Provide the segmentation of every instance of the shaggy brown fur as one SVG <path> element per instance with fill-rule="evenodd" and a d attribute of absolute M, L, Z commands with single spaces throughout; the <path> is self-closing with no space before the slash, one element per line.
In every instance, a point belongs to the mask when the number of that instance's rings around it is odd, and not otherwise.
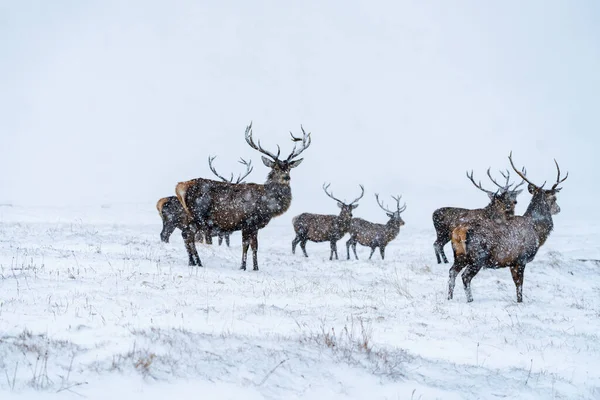
<path fill-rule="evenodd" d="M 511 184 L 509 184 L 510 177 L 507 170 L 507 174 L 502 173 L 506 180 L 505 185 L 501 185 L 496 182 L 491 175 L 489 168 L 487 173 L 492 182 L 500 189 L 496 192 L 488 191 L 481 186 L 481 182 L 476 183 L 473 178 L 473 172 L 466 175 L 476 187 L 486 193 L 490 199 L 490 203 L 485 207 L 481 209 L 469 209 L 449 207 L 445 207 L 435 210 L 432 216 L 434 227 L 436 231 L 436 240 L 433 245 L 438 264 L 443 262 L 448 264 L 448 261 L 443 250 L 444 245 L 450 241 L 453 229 L 462 223 L 475 223 L 486 220 L 491 220 L 502 221 L 514 215 L 515 207 L 517 203 L 517 197 L 522 191 L 516 189 L 524 183 L 524 181 L 510 190 Z"/>
<path fill-rule="evenodd" d="M 279 160 L 279 150 L 276 155 L 265 150 L 253 142 L 251 124 L 246 129 L 245 137 L 248 144 L 268 157 L 262 157 L 263 164 L 271 169 L 266 180 L 265 184 L 245 183 L 234 184 L 199 178 L 178 184 L 176 188 L 176 194 L 188 214 L 201 230 L 211 232 L 215 229 L 224 232 L 242 231 L 242 260 L 241 269 L 246 269 L 247 249 L 252 246 L 254 270 L 258 270 L 257 252 L 258 248 L 258 242 L 257 235 L 259 230 L 267 225 L 271 219 L 284 213 L 289 208 L 292 198 L 290 183 L 290 169 L 297 167 L 303 159 L 293 160 L 299 155 L 311 144 L 310 134 L 306 134 L 302 128 L 303 137 L 297 140 L 302 144 L 299 149 L 294 144 L 294 149 L 287 159 Z M 193 241 L 188 241 L 188 253 L 190 265 L 202 265 Z"/>
<path fill-rule="evenodd" d="M 452 300 L 456 277 L 461 270 L 466 268 L 462 275 L 463 283 L 468 303 L 473 300 L 470 284 L 473 277 L 478 273 L 481 268 L 510 268 L 516 288 L 517 302 L 522 302 L 522 290 L 524 271 L 526 264 L 533 260 L 539 249 L 545 242 L 553 228 L 552 216 L 560 212 L 560 208 L 556 202 L 556 194 L 562 189 L 557 186 L 566 180 L 568 173 L 561 181 L 559 167 L 555 160 L 558 172 L 557 180 L 551 189 L 547 190 L 528 181 L 514 166 L 511 155 L 509 158 L 511 165 L 523 179 L 529 183 L 528 190 L 533 195 L 527 210 L 523 216 L 515 216 L 500 223 L 491 220 L 487 220 L 459 225 L 453 232 L 452 244 L 454 251 L 455 261 L 449 272 L 449 281 L 448 298 Z"/>
<path fill-rule="evenodd" d="M 330 241 L 330 260 L 332 260 L 334 253 L 337 260 L 338 259 L 337 246 L 337 241 L 341 239 L 349 229 L 352 216 L 352 211 L 358 206 L 357 202 L 361 199 L 364 194 L 364 188 L 361 184 L 361 195 L 350 203 L 346 203 L 334 197 L 333 194 L 327 191 L 328 185 L 324 185 L 323 189 L 328 196 L 336 201 L 341 210 L 339 216 L 304 213 L 293 218 L 293 226 L 296 233 L 296 236 L 292 242 L 292 253 L 295 254 L 296 245 L 299 243 L 304 254 L 307 258 L 306 245 L 306 241 L 321 242 Z"/>

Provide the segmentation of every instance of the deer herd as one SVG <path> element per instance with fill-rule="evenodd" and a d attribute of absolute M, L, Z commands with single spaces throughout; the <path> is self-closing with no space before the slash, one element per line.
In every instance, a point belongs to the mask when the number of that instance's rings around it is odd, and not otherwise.
<path fill-rule="evenodd" d="M 510 182 L 510 170 L 501 173 L 505 181 L 499 184 L 488 169 L 487 174 L 496 190 L 488 190 L 475 180 L 472 171 L 466 175 L 474 186 L 488 195 L 490 203 L 482 209 L 470 209 L 445 207 L 434 210 L 432 218 L 437 237 L 433 245 L 438 264 L 449 263 L 442 247 L 451 241 L 455 261 L 449 271 L 448 300 L 452 299 L 457 275 L 463 270 L 462 279 L 467 301 L 472 302 L 471 280 L 483 268 L 509 268 L 516 288 L 517 302 L 521 302 L 525 265 L 533 260 L 539 249 L 545 242 L 553 228 L 552 216 L 560 211 L 556 196 L 561 189 L 559 185 L 567 179 L 568 173 L 562 179 L 558 163 L 554 160 L 557 171 L 556 181 L 549 190 L 533 183 L 527 178 L 525 167 L 519 170 L 514 164 L 511 153 L 508 158 L 512 169 L 523 180 L 517 184 Z M 235 179 L 233 173 L 229 179 L 219 175 L 213 164 L 215 157 L 208 157 L 209 168 L 219 180 L 200 178 L 178 183 L 175 188 L 175 196 L 161 198 L 156 204 L 163 223 L 160 239 L 166 243 L 175 229 L 180 229 L 188 256 L 190 266 L 202 266 L 196 247 L 196 241 L 212 244 L 212 238 L 216 236 L 220 246 L 224 238 L 228 247 L 231 232 L 242 231 L 242 252 L 241 269 L 246 270 L 248 248 L 252 249 L 253 270 L 258 270 L 258 231 L 269 223 L 271 219 L 286 212 L 291 203 L 290 171 L 304 160 L 298 157 L 311 145 L 311 135 L 301 127 L 302 135 L 297 137 L 290 133 L 294 146 L 287 158 L 282 158 L 279 145 L 276 153 L 265 150 L 259 142 L 254 142 L 251 123 L 245 130 L 245 139 L 248 145 L 262 154 L 263 164 L 270 169 L 264 184 L 248 183 L 243 181 L 253 170 L 251 162 L 240 159 L 246 170 Z M 401 205 L 401 196 L 392 196 L 396 206 L 389 210 L 375 193 L 375 199 L 389 219 L 384 225 L 353 217 L 353 212 L 364 195 L 364 187 L 360 185 L 360 195 L 350 202 L 345 202 L 334 196 L 329 184 L 324 184 L 323 189 L 326 195 L 338 204 L 340 215 L 330 215 L 303 213 L 294 217 L 292 223 L 295 234 L 292 244 L 293 255 L 298 244 L 307 258 L 306 242 L 330 242 L 330 260 L 338 259 L 337 242 L 347 234 L 351 237 L 346 241 L 347 259 L 350 259 L 350 246 L 357 260 L 356 243 L 371 248 L 369 260 L 378 247 L 383 261 L 386 246 L 395 239 L 404 223 L 401 215 L 407 204 Z M 525 213 L 521 216 L 514 215 L 520 188 L 525 182 L 532 197 Z"/>

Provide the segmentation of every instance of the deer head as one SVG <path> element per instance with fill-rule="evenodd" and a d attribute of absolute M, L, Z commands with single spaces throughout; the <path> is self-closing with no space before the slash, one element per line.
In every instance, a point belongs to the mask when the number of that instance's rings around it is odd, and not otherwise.
<path fill-rule="evenodd" d="M 397 207 L 395 211 L 389 210 L 379 199 L 378 194 L 375 194 L 376 200 L 381 209 L 385 211 L 387 216 L 390 218 L 390 222 L 398 222 L 400 226 L 403 226 L 405 223 L 401 217 L 401 213 L 405 211 L 406 207 L 406 203 L 400 208 L 400 201 L 402 196 L 390 196 L 396 201 Z"/>
<path fill-rule="evenodd" d="M 323 189 L 328 197 L 329 197 L 336 201 L 338 206 L 341 210 L 340 217 L 344 217 L 348 219 L 352 218 L 352 210 L 359 206 L 358 205 L 357 202 L 363 197 L 364 193 L 364 189 L 363 185 L 360 185 L 361 190 L 361 194 L 355 199 L 349 203 L 344 202 L 334 197 L 333 193 L 328 191 L 330 184 L 323 183 Z"/>
<path fill-rule="evenodd" d="M 267 182 L 289 185 L 290 177 L 290 170 L 300 165 L 303 159 L 294 159 L 310 146 L 311 142 L 311 136 L 305 132 L 301 125 L 303 135 L 300 139 L 296 137 L 290 132 L 291 137 L 294 142 L 294 147 L 289 156 L 285 159 L 279 159 L 281 147 L 277 146 L 277 154 L 274 154 L 262 148 L 259 141 L 256 145 L 252 137 L 252 123 L 246 128 L 245 137 L 246 141 L 250 147 L 264 154 L 261 158 L 265 166 L 272 169 L 267 178 Z M 299 141 L 301 144 L 299 148 L 296 146 Z"/>
<path fill-rule="evenodd" d="M 557 179 L 555 184 L 549 189 L 543 189 L 545 182 L 540 186 L 537 185 L 528 180 L 525 175 L 516 169 L 512 159 L 512 151 L 509 156 L 509 159 L 511 166 L 524 181 L 528 183 L 528 190 L 533 197 L 531 201 L 531 205 L 544 208 L 547 207 L 551 215 L 559 214 L 560 208 L 557 203 L 556 194 L 563 188 L 559 188 L 558 185 L 565 181 L 568 177 L 568 172 L 562 180 L 559 166 L 556 160 L 554 160 L 557 170 Z"/>
<path fill-rule="evenodd" d="M 470 174 L 466 173 L 467 177 L 473 184 L 477 188 L 487 194 L 490 200 L 492 208 L 504 213 L 511 215 L 514 215 L 515 207 L 517 203 L 517 196 L 523 191 L 517 189 L 525 183 L 523 181 L 511 189 L 512 183 L 509 183 L 511 174 L 502 172 L 501 173 L 506 180 L 504 185 L 499 184 L 491 175 L 491 168 L 488 167 L 487 174 L 490 179 L 498 188 L 495 192 L 486 189 L 482 187 L 481 181 L 475 182 L 472 170 Z"/>

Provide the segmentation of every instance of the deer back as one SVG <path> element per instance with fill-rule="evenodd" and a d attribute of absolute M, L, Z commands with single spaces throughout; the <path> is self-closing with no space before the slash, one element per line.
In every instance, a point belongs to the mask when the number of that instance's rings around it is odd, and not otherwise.
<path fill-rule="evenodd" d="M 350 220 L 345 224 L 340 220 L 339 216 L 333 215 L 323 215 L 319 214 L 303 213 L 293 218 L 293 224 L 295 232 L 303 234 L 310 240 L 316 242 L 328 241 L 334 239 L 340 239 L 348 231 L 350 224 Z"/>
<path fill-rule="evenodd" d="M 273 183 L 265 185 L 250 183 L 243 183 L 235 184 L 199 178 L 194 180 L 178 184 L 176 188 L 177 195 L 186 210 L 194 220 L 206 225 L 213 226 L 224 232 L 229 232 L 246 228 L 254 228 L 259 229 L 267 225 L 270 219 L 283 213 L 288 209 L 291 203 L 291 190 L 289 185 Z"/>
<path fill-rule="evenodd" d="M 387 227 L 386 225 L 367 221 L 361 218 L 352 218 L 350 226 L 350 233 L 362 246 L 377 246 L 384 240 Z"/>

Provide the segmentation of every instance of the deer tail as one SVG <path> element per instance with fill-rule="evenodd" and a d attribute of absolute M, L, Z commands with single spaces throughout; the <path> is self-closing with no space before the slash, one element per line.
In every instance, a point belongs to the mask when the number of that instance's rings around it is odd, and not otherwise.
<path fill-rule="evenodd" d="M 456 256 L 467 255 L 467 246 L 468 234 L 469 226 L 459 226 L 452 231 L 452 236 L 451 240 L 453 249 Z"/>
<path fill-rule="evenodd" d="M 192 183 L 188 181 L 186 182 L 181 182 L 176 185 L 176 190 L 175 190 L 177 197 L 179 201 L 183 207 L 187 215 L 191 216 L 191 214 L 188 208 L 186 201 L 185 202 L 186 193 L 188 189 L 191 184 Z"/>
<path fill-rule="evenodd" d="M 162 210 L 165 204 L 169 199 L 167 198 L 163 198 L 159 199 L 156 205 L 156 207 L 158 211 L 162 219 L 163 217 L 163 215 Z"/>

